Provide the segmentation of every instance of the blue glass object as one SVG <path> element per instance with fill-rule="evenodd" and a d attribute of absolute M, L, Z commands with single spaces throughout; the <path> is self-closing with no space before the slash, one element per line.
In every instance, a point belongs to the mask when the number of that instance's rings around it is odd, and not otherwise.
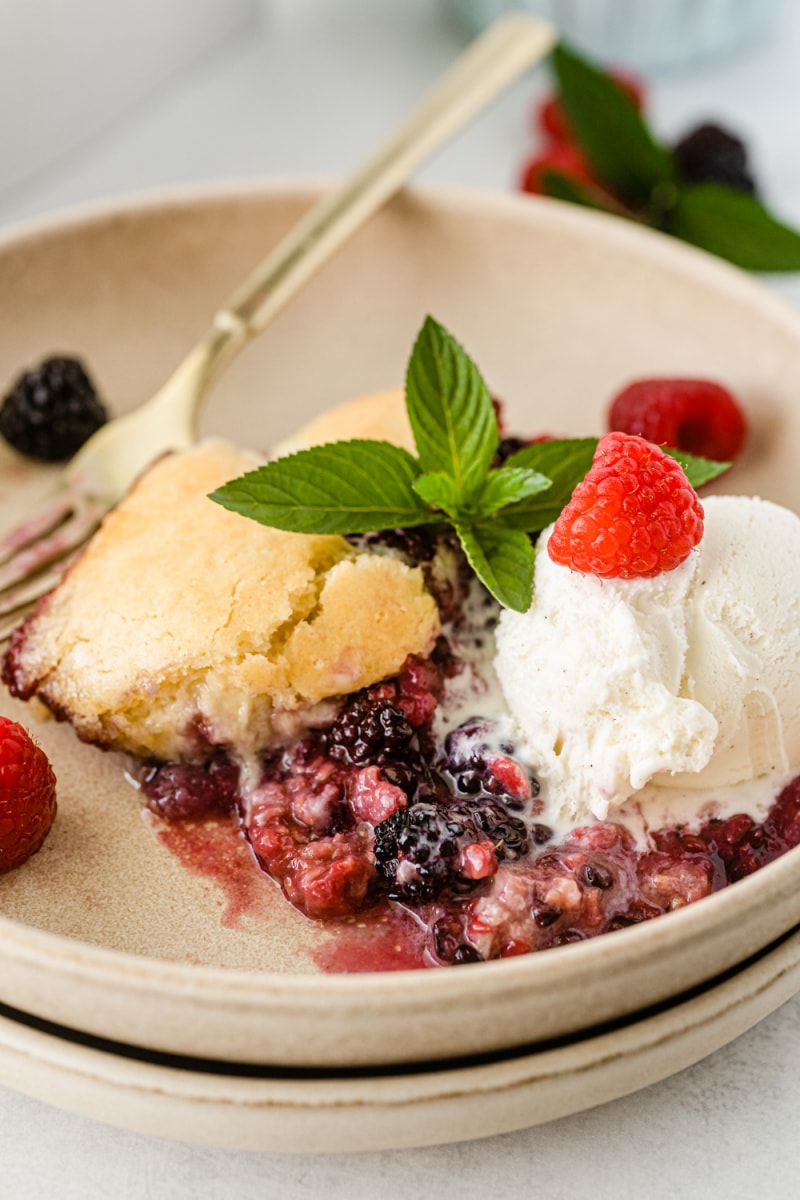
<path fill-rule="evenodd" d="M 576 48 L 601 61 L 645 70 L 686 65 L 742 47 L 765 31 L 780 0 L 515 0 L 440 0 L 443 10 L 471 33 L 476 33 L 495 18 L 508 10 L 524 10 L 553 21 Z"/>

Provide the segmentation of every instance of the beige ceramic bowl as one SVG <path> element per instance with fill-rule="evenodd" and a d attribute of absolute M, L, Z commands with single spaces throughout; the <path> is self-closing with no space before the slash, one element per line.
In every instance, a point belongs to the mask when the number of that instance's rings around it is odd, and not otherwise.
<path fill-rule="evenodd" d="M 708 1055 L 773 1011 L 800 987 L 800 933 L 796 933 L 726 981 L 640 1021 L 558 1045 L 467 1064 L 429 1064 L 412 1073 L 386 1068 L 345 1075 L 261 1071 L 236 1074 L 213 1069 L 213 1064 L 196 1064 L 188 1071 L 176 1061 L 147 1061 L 66 1039 L 0 1015 L 0 1076 L 6 1085 L 73 1112 L 150 1135 L 232 1148 L 309 1154 L 399 1148 L 473 1139 L 543 1123 L 618 1097 L 661 1080 Z"/>
<path fill-rule="evenodd" d="M 242 861 L 235 906 L 211 877 L 236 850 L 226 844 L 201 875 L 190 871 L 156 838 L 116 757 L 79 745 L 68 727 L 36 722 L 33 712 L 5 698 L 0 707 L 33 725 L 55 764 L 60 783 L 58 820 L 42 851 L 22 869 L 0 879 L 0 1003 L 75 1029 L 138 1046 L 240 1062 L 328 1067 L 434 1060 L 516 1047 L 594 1027 L 674 998 L 739 963 L 800 922 L 800 849 L 715 897 L 645 925 L 536 956 L 447 970 L 340 976 L 320 975 L 313 965 L 327 934 L 288 909 L 270 883 Z M 329 266 L 230 371 L 211 399 L 203 427 L 264 448 L 329 405 L 401 381 L 412 339 L 428 311 L 449 327 L 477 358 L 493 391 L 506 400 L 511 428 L 579 433 L 601 432 L 605 401 L 619 385 L 640 374 L 710 375 L 734 387 L 748 408 L 753 428 L 748 451 L 726 486 L 798 507 L 800 319 L 750 280 L 708 257 L 610 218 L 528 198 L 422 191 L 399 198 Z M 0 382 L 6 384 L 22 366 L 56 350 L 83 354 L 118 411 L 149 396 L 203 329 L 216 304 L 313 199 L 314 189 L 251 186 L 140 200 L 9 232 L 0 242 Z M 9 455 L 0 460 L 0 521 L 26 510 L 51 483 L 49 472 L 27 470 Z"/>

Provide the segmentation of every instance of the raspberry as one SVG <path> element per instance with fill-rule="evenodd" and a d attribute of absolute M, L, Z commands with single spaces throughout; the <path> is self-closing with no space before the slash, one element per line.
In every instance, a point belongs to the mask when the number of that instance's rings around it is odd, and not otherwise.
<path fill-rule="evenodd" d="M 651 577 L 679 566 L 701 539 L 703 528 L 703 511 L 696 494 L 677 461 L 643 438 L 612 432 L 599 440 L 592 465 L 584 481 L 577 485 L 570 500 L 556 522 L 547 545 L 552 561 L 584 573 L 611 578 Z"/>
<path fill-rule="evenodd" d="M 417 729 L 430 724 L 443 691 L 443 677 L 441 661 L 436 661 L 437 656 L 435 649 L 431 659 L 412 654 L 408 656 L 398 677 L 399 705 L 413 728 Z"/>
<path fill-rule="evenodd" d="M 200 819 L 215 811 L 233 811 L 238 794 L 239 768 L 222 756 L 204 765 L 169 763 L 153 766 L 142 780 L 142 789 L 149 809 L 166 820 L 171 821 Z"/>
<path fill-rule="evenodd" d="M 746 435 L 746 422 L 742 410 L 731 393 L 717 383 L 698 379 L 645 379 L 631 383 L 614 398 L 609 412 L 609 429 L 639 435 L 652 442 L 677 448 L 699 456 L 720 461 L 731 461 L 741 451 Z"/>
<path fill-rule="evenodd" d="M 568 178 L 578 184 L 599 190 L 599 184 L 581 150 L 569 142 L 563 142 L 549 147 L 542 153 L 533 156 L 525 165 L 520 180 L 520 189 L 530 194 L 547 195 L 546 176 L 548 171 L 553 171 Z"/>
<path fill-rule="evenodd" d="M 56 812 L 55 777 L 46 755 L 32 740 L 22 727 L 9 719 L 0 717 L 0 874 L 9 871 L 21 865 L 40 848 L 52 824 Z"/>
<path fill-rule="evenodd" d="M 569 142 L 574 140 L 572 129 L 559 97 L 555 95 L 548 95 L 538 104 L 534 115 L 535 125 L 554 142 Z M 628 72 L 613 70 L 608 73 L 610 77 L 630 99 L 638 111 L 642 111 L 645 99 L 645 92 L 643 82 Z"/>
<path fill-rule="evenodd" d="M 740 138 L 715 124 L 706 123 L 691 131 L 674 146 L 675 159 L 679 170 L 685 180 L 696 183 L 710 182 L 716 183 L 752 194 L 756 194 L 756 186 L 749 169 L 746 146 Z"/>
<path fill-rule="evenodd" d="M 366 821 L 374 826 L 389 818 L 394 813 L 407 805 L 407 797 L 402 788 L 382 778 L 380 768 L 376 766 L 367 766 L 357 772 L 353 778 L 348 798 L 348 805 L 356 821 Z"/>
<path fill-rule="evenodd" d="M 0 409 L 0 434 L 20 453 L 44 461 L 59 461 L 69 459 L 107 419 L 107 413 L 81 363 L 73 358 L 53 357 L 19 376 Z"/>

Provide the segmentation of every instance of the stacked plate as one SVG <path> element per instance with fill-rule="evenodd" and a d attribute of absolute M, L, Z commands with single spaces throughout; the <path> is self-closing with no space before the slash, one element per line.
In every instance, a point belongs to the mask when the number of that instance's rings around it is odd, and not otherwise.
<path fill-rule="evenodd" d="M 572 1112 L 665 1077 L 733 1038 L 800 988 L 800 849 L 717 895 L 654 922 L 528 957 L 452 969 L 335 975 L 320 972 L 317 963 L 332 960 L 330 935 L 291 910 L 222 826 L 200 846 L 145 821 L 120 759 L 79 744 L 69 728 L 49 722 L 34 727 L 59 777 L 59 817 L 42 851 L 23 868 L 0 878 L 0 1060 L 3 1082 L 76 1111 L 152 1133 L 235 1146 L 308 1151 L 415 1145 L 492 1134 Z M 611 218 L 528 198 L 437 191 L 405 194 L 391 205 L 318 277 L 230 371 L 213 395 L 203 429 L 262 449 L 335 402 L 401 382 L 412 338 L 429 311 L 466 345 L 507 409 L 510 428 L 571 434 L 602 433 L 606 400 L 621 384 L 638 375 L 673 374 L 716 377 L 740 395 L 752 420 L 747 454 L 717 489 L 753 492 L 796 507 L 800 430 L 793 383 L 800 375 L 800 319 L 739 273 L 695 251 Z M 0 243 L 0 381 L 50 353 L 83 356 L 117 412 L 149 396 L 204 328 L 218 302 L 312 200 L 317 189 L 274 185 L 163 195 L 13 230 Z M 0 528 L 20 517 L 52 486 L 52 471 L 23 468 L 8 454 L 0 460 Z M 33 725 L 34 715 L 5 696 L 0 710 Z"/>

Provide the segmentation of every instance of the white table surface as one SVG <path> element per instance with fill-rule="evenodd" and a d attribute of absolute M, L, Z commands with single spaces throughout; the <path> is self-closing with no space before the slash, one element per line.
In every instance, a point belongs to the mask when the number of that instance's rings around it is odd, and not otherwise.
<path fill-rule="evenodd" d="M 799 996 L 735 1042 L 669 1080 L 618 1101 L 535 1129 L 475 1142 L 415 1151 L 324 1157 L 236 1153 L 138 1136 L 62 1112 L 0 1086 L 0 1196 L 5 1200 L 71 1200 L 248 1197 L 404 1198 L 450 1196 L 471 1200 L 488 1196 L 674 1199 L 678 1197 L 779 1198 L 799 1195 L 800 1149 L 796 1115 L 800 1102 L 800 1000 Z M 0 193 L 0 223 L 88 200 L 171 183 L 222 177 L 335 174 L 350 169 L 457 53 L 461 40 L 423 0 L 286 0 L 267 9 L 262 32 L 226 45 L 126 119 L 21 187 Z M 786 0 L 772 34 L 745 54 L 652 81 L 651 112 L 664 137 L 675 137 L 702 116 L 721 118 L 750 139 L 763 188 L 774 208 L 800 225 L 800 126 L 798 122 L 800 5 Z M 423 179 L 505 189 L 513 185 L 520 164 L 535 145 L 528 114 L 545 83 L 539 75 L 521 83 L 424 171 Z M 792 303 L 800 304 L 800 276 L 769 282 Z"/>

